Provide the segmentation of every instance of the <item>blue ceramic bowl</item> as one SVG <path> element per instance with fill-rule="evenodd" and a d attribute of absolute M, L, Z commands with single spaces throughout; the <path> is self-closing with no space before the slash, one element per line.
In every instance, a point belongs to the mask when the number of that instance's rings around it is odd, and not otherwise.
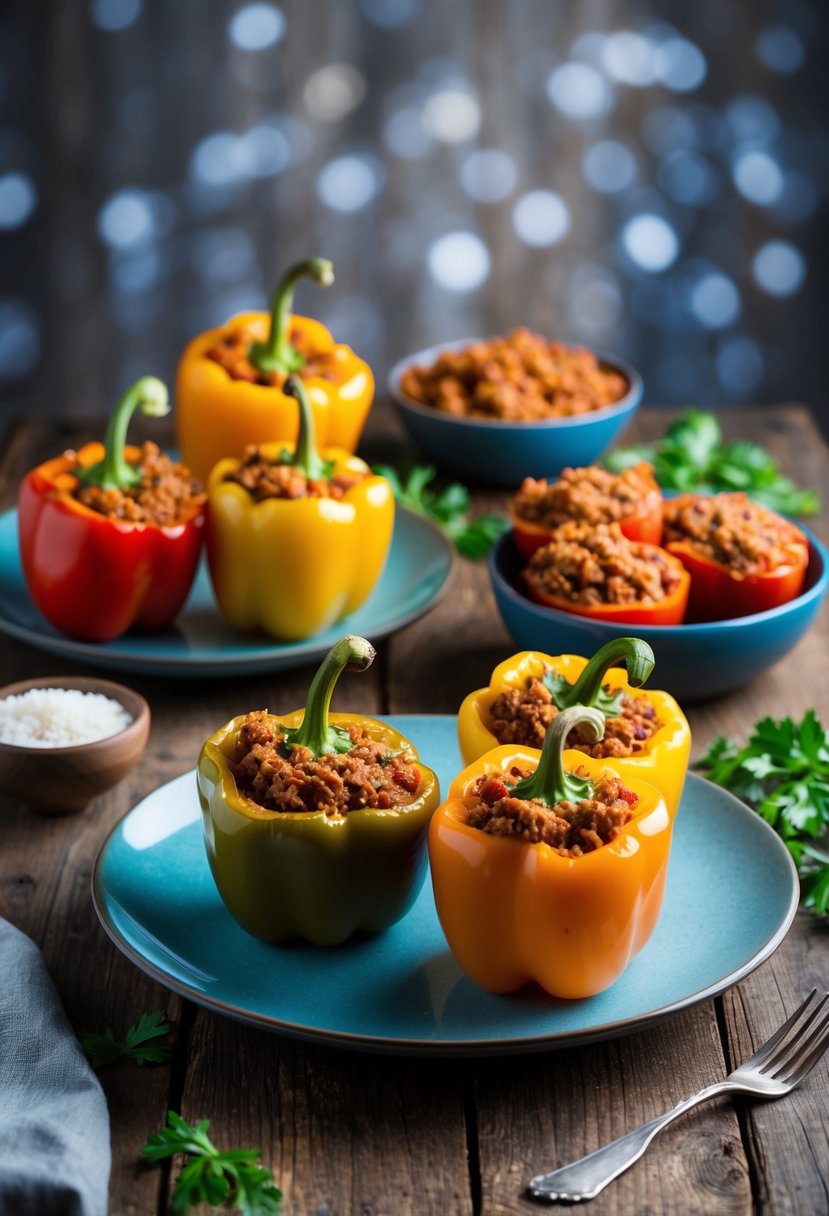
<path fill-rule="evenodd" d="M 642 382 L 638 373 L 624 361 L 596 353 L 601 364 L 618 372 L 627 380 L 630 389 L 619 402 L 588 414 L 544 421 L 512 422 L 456 417 L 421 404 L 404 394 L 400 386 L 402 375 L 412 365 L 431 365 L 443 351 L 462 349 L 478 339 L 469 339 L 435 346 L 417 353 L 396 364 L 389 376 L 389 391 L 413 440 L 439 465 L 461 475 L 465 480 L 516 488 L 525 476 L 554 478 L 567 466 L 579 467 L 592 463 L 613 443 L 624 426 L 632 419 L 642 397 Z"/>
<path fill-rule="evenodd" d="M 654 686 L 669 691 L 681 701 L 695 701 L 725 693 L 751 680 L 779 660 L 793 648 L 813 623 L 829 587 L 829 553 L 819 540 L 803 528 L 810 540 L 810 557 L 804 589 L 799 597 L 777 608 L 749 616 L 714 622 L 665 626 L 640 626 L 606 623 L 539 606 L 522 594 L 520 572 L 525 563 L 514 544 L 511 533 L 504 534 L 489 556 L 489 572 L 498 607 L 506 627 L 520 649 L 539 650 L 550 654 L 571 653 L 589 656 L 612 637 L 634 635 L 644 638 L 653 648 L 655 659 Z"/>

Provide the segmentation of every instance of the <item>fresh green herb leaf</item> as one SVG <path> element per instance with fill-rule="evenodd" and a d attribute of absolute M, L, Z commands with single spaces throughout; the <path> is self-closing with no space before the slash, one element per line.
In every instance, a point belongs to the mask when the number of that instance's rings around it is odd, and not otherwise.
<path fill-rule="evenodd" d="M 719 421 L 713 413 L 692 409 L 667 427 L 663 439 L 653 444 L 639 444 L 612 452 L 605 461 L 608 468 L 618 472 L 645 459 L 653 465 L 657 481 L 664 488 L 682 492 L 745 491 L 762 504 L 788 515 L 799 516 L 816 515 L 820 509 L 819 495 L 815 490 L 798 488 L 792 480 L 780 472 L 774 458 L 761 446 L 750 441 L 738 441 L 723 445 Z"/>
<path fill-rule="evenodd" d="M 80 1041 L 94 1068 L 99 1068 L 123 1058 L 129 1058 L 142 1065 L 160 1063 L 167 1059 L 171 1050 L 167 1044 L 150 1042 L 166 1035 L 171 1027 L 162 1011 L 157 1011 L 142 1014 L 137 1024 L 128 1028 L 123 1043 L 116 1040 L 111 1029 L 107 1028 L 103 1034 L 85 1034 Z"/>
<path fill-rule="evenodd" d="M 396 500 L 414 512 L 436 523 L 447 535 L 461 555 L 471 560 L 479 560 L 485 557 L 494 544 L 510 526 L 506 517 L 484 514 L 470 517 L 470 494 L 466 487 L 458 483 L 453 483 L 439 491 L 429 488 L 437 473 L 433 466 L 414 466 L 402 471 L 387 465 L 376 465 L 374 471 L 389 481 Z"/>
<path fill-rule="evenodd" d="M 779 721 L 767 716 L 757 722 L 744 746 L 722 737 L 716 740 L 697 764 L 711 780 L 743 799 L 770 823 L 786 843 L 800 873 L 802 904 L 820 916 L 829 913 L 829 853 L 826 848 L 829 837 L 829 732 L 820 722 L 814 709 L 809 709 L 799 723 L 787 716 Z"/>
<path fill-rule="evenodd" d="M 208 1136 L 209 1120 L 202 1120 L 192 1127 L 177 1112 L 167 1111 L 167 1125 L 162 1131 L 151 1134 L 141 1152 L 143 1159 L 155 1163 L 182 1154 L 188 1158 L 175 1180 L 171 1209 L 178 1216 L 187 1216 L 192 1207 L 205 1202 L 216 1207 L 231 1204 L 244 1216 L 272 1216 L 279 1211 L 282 1194 L 272 1183 L 272 1172 L 255 1163 L 261 1158 L 261 1149 L 218 1150 Z"/>

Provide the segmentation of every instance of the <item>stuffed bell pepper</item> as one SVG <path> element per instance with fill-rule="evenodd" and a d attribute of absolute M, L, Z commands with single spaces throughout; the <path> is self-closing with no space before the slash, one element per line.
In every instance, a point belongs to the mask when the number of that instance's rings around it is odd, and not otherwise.
<path fill-rule="evenodd" d="M 330 332 L 318 321 L 291 313 L 296 284 L 305 276 L 326 287 L 334 281 L 332 263 L 324 258 L 311 258 L 290 267 L 274 293 L 270 312 L 240 313 L 221 326 L 197 335 L 186 347 L 179 365 L 176 384 L 178 438 L 183 458 L 204 481 L 217 461 L 241 450 L 247 445 L 275 441 L 295 441 L 298 433 L 298 415 L 295 401 L 284 392 L 285 378 L 294 373 L 303 379 L 313 408 L 317 432 L 323 446 L 334 446 L 354 452 L 373 399 L 374 380 L 371 368 L 346 345 L 335 342 Z"/>
<path fill-rule="evenodd" d="M 682 622 L 687 606 L 690 578 L 679 558 L 654 545 L 627 540 L 617 523 L 593 525 L 583 521 L 571 521 L 558 528 L 549 542 L 535 551 L 521 574 L 529 596 L 540 605 L 568 613 L 614 623 L 641 625 L 674 625 Z"/>
<path fill-rule="evenodd" d="M 609 760 L 626 780 L 640 778 L 660 790 L 672 816 L 679 806 L 689 760 L 691 737 L 688 722 L 674 698 L 665 692 L 641 688 L 654 666 L 652 648 L 642 639 L 622 637 L 607 642 L 590 660 L 574 655 L 551 656 L 540 652 L 525 651 L 515 654 L 495 668 L 488 687 L 474 691 L 465 698 L 458 713 L 459 746 L 464 763 L 468 765 L 499 745 L 514 745 L 541 748 L 549 729 L 563 709 L 579 705 L 592 706 L 602 712 L 605 724 L 598 740 L 593 739 L 588 730 L 579 727 L 568 736 L 567 747 L 579 750 L 597 760 Z M 625 661 L 627 671 L 617 665 Z"/>
<path fill-rule="evenodd" d="M 394 520 L 394 494 L 385 478 L 373 474 L 364 462 L 340 449 L 316 450 L 313 417 L 303 381 L 291 376 L 283 387 L 286 394 L 296 396 L 301 420 L 297 445 L 266 444 L 251 447 L 242 459 L 224 459 L 213 468 L 208 485 L 207 555 L 212 584 L 221 611 L 231 625 L 242 631 L 261 629 L 282 641 L 302 640 L 328 628 L 364 603 L 382 572 L 391 540 Z"/>
<path fill-rule="evenodd" d="M 681 561 L 690 575 L 689 621 L 711 621 L 753 614 L 777 607 L 795 598 L 802 590 L 809 559 L 808 539 L 801 529 L 768 508 L 752 501 L 744 492 L 703 496 L 688 494 L 666 501 L 664 508 L 665 546 L 668 552 Z"/>
<path fill-rule="evenodd" d="M 413 904 L 425 877 L 425 840 L 429 819 L 440 801 L 437 777 L 421 763 L 411 744 L 387 723 L 352 714 L 328 714 L 332 690 L 343 669 L 366 670 L 375 654 L 367 640 L 348 635 L 331 649 L 312 681 L 305 709 L 277 717 L 263 710 L 235 718 L 207 740 L 199 757 L 197 776 L 207 852 L 215 882 L 231 915 L 252 935 L 274 944 L 298 937 L 319 945 L 338 945 L 357 931 L 381 932 L 399 920 Z"/>
<path fill-rule="evenodd" d="M 202 541 L 205 496 L 186 467 L 173 461 L 150 442 L 140 447 L 124 446 L 129 422 L 136 409 L 155 418 L 169 413 L 167 388 L 155 377 L 143 377 L 123 395 L 109 423 L 104 443 L 91 443 L 50 460 L 31 471 L 20 484 L 18 513 L 20 548 L 24 576 L 36 606 L 53 626 L 74 639 L 107 643 L 133 627 L 157 631 L 170 623 L 183 605 L 195 576 Z"/>
<path fill-rule="evenodd" d="M 459 965 L 476 984 L 493 993 L 510 993 L 532 979 L 553 996 L 571 999 L 590 997 L 611 985 L 651 935 L 661 910 L 673 822 L 660 791 L 645 782 L 621 776 L 615 766 L 562 748 L 573 730 L 590 731 L 599 739 L 603 728 L 603 714 L 592 707 L 574 706 L 560 712 L 546 736 L 542 751 L 513 746 L 498 747 L 468 767 L 456 778 L 429 828 L 429 856 L 437 911 L 447 942 Z"/>

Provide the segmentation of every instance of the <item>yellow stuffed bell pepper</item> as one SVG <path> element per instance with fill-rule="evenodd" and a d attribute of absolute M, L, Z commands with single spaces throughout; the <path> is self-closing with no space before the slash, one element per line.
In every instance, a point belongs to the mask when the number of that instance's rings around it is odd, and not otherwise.
<path fill-rule="evenodd" d="M 327 328 L 315 320 L 290 313 L 297 282 L 307 276 L 325 287 L 334 282 L 333 267 L 327 259 L 313 257 L 288 269 L 274 294 L 271 311 L 238 314 L 223 325 L 195 336 L 181 355 L 176 382 L 176 414 L 178 441 L 183 460 L 203 483 L 217 461 L 243 449 L 246 445 L 277 441 L 295 442 L 298 435 L 298 415 L 295 403 L 284 390 L 287 375 L 301 375 L 311 401 L 320 444 L 354 452 L 374 397 L 374 380 L 371 368 L 346 345 L 336 342 Z"/>
<path fill-rule="evenodd" d="M 474 982 L 492 993 L 508 993 L 534 980 L 553 996 L 569 999 L 589 997 L 610 986 L 651 936 L 661 910 L 674 821 L 659 790 L 644 782 L 620 777 L 617 767 L 562 748 L 570 729 L 588 726 L 598 738 L 604 725 L 600 711 L 577 705 L 560 712 L 546 735 L 543 750 L 501 746 L 466 768 L 451 785 L 447 800 L 436 810 L 429 827 L 429 856 L 437 913 L 450 948 L 460 966 Z M 614 796 L 597 820 L 608 842 L 578 824 L 589 822 L 596 795 Z M 540 819 L 549 821 L 551 835 L 563 843 L 531 842 Z"/>
<path fill-rule="evenodd" d="M 494 669 L 489 686 L 470 693 L 464 700 L 458 714 L 458 737 L 463 762 L 468 764 L 503 742 L 492 731 L 492 708 L 502 694 L 512 692 L 524 693 L 535 680 L 542 684 L 552 698 L 550 704 L 559 710 L 575 704 L 591 705 L 601 710 L 607 720 L 624 715 L 623 698 L 642 699 L 651 721 L 636 728 L 640 732 L 651 730 L 645 739 L 636 739 L 634 754 L 608 756 L 612 764 L 626 779 L 641 778 L 660 789 L 672 814 L 677 813 L 689 762 L 691 739 L 690 726 L 675 699 L 666 692 L 640 688 L 654 667 L 652 648 L 640 638 L 616 638 L 604 645 L 590 660 L 574 655 L 551 656 L 541 652 L 525 651 L 513 655 Z M 628 671 L 611 665 L 624 659 Z M 613 735 L 613 725 L 605 725 L 607 736 Z"/>
<path fill-rule="evenodd" d="M 382 572 L 391 540 L 394 518 L 394 496 L 387 479 L 373 474 L 364 462 L 339 449 L 316 451 L 313 418 L 303 382 L 290 376 L 284 390 L 299 403 L 300 433 L 293 451 L 279 444 L 264 444 L 246 460 L 226 459 L 215 465 L 208 483 L 207 552 L 211 581 L 220 610 L 231 626 L 242 631 L 263 630 L 280 641 L 299 641 L 324 631 L 365 602 Z"/>

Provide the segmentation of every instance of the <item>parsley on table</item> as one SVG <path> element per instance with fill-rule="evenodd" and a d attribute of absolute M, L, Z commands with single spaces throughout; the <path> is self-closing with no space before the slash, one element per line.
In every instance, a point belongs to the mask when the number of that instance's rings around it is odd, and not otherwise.
<path fill-rule="evenodd" d="M 82 1046 L 94 1067 L 99 1068 L 123 1058 L 129 1058 L 140 1064 L 162 1063 L 171 1054 L 168 1044 L 151 1042 L 166 1035 L 170 1028 L 170 1024 L 161 1010 L 150 1012 L 142 1014 L 137 1024 L 128 1028 L 123 1043 L 116 1040 L 111 1029 L 107 1028 L 103 1034 L 87 1034 L 82 1037 Z"/>
<path fill-rule="evenodd" d="M 719 422 L 713 413 L 692 409 L 668 426 L 664 438 L 652 444 L 639 444 L 612 452 L 605 459 L 606 467 L 618 472 L 645 459 L 653 465 L 657 481 L 663 488 L 683 492 L 744 491 L 760 503 L 788 515 L 801 516 L 816 515 L 820 509 L 819 495 L 815 490 L 801 489 L 789 478 L 780 473 L 776 461 L 761 445 L 745 440 L 723 444 Z"/>
<path fill-rule="evenodd" d="M 218 1150 L 207 1136 L 210 1120 L 202 1120 L 193 1127 L 174 1111 L 167 1111 L 167 1125 L 162 1131 L 151 1134 L 140 1153 L 145 1160 L 156 1163 L 182 1153 L 187 1159 L 175 1180 L 171 1210 L 178 1216 L 187 1216 L 191 1208 L 203 1202 L 217 1207 L 232 1204 L 243 1216 L 272 1216 L 279 1211 L 282 1196 L 281 1191 L 272 1184 L 272 1173 L 256 1163 L 261 1156 L 261 1149 Z"/>
<path fill-rule="evenodd" d="M 820 722 L 814 709 L 809 709 L 799 723 L 787 716 L 779 721 L 766 717 L 758 721 L 744 746 L 723 737 L 717 739 L 698 763 L 710 780 L 727 789 L 756 809 L 775 829 L 787 845 L 800 873 L 802 904 L 819 916 L 829 913 L 829 740 L 829 732 Z"/>
<path fill-rule="evenodd" d="M 459 553 L 470 560 L 479 560 L 485 557 L 498 539 L 510 526 L 506 518 L 491 514 L 470 515 L 471 500 L 468 488 L 458 483 L 453 483 L 439 491 L 429 487 L 436 475 L 434 466 L 414 466 L 404 471 L 399 471 L 388 465 L 377 465 L 374 471 L 388 480 L 397 501 L 414 512 L 436 523 L 454 544 Z"/>

